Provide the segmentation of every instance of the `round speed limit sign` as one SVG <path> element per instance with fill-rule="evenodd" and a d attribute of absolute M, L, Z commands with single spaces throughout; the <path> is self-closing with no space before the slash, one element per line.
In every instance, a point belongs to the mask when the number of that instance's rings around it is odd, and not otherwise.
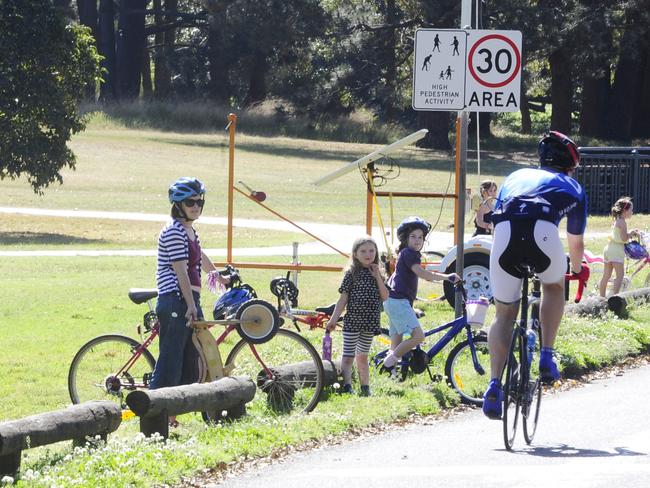
<path fill-rule="evenodd" d="M 519 101 L 521 77 L 521 33 L 517 31 L 469 31 L 467 63 L 468 74 L 466 81 L 466 104 L 469 111 L 514 111 L 519 109 Z"/>

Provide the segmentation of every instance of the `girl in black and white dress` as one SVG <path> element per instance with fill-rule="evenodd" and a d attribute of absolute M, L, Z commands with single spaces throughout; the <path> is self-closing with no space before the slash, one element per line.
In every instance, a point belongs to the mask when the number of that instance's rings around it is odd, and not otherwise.
<path fill-rule="evenodd" d="M 327 324 L 327 330 L 333 331 L 341 314 L 345 308 L 346 312 L 343 321 L 343 355 L 341 365 L 344 380 L 343 393 L 352 393 L 351 379 L 353 362 L 356 360 L 362 396 L 370 396 L 368 356 L 374 335 L 380 334 L 381 303 L 388 298 L 388 291 L 379 264 L 379 255 L 376 242 L 367 235 L 354 241 L 349 265 L 345 273 L 339 290 L 340 296 L 333 313 Z"/>

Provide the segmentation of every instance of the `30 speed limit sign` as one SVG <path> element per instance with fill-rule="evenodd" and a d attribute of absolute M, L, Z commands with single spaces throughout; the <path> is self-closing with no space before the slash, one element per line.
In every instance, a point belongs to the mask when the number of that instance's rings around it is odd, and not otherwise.
<path fill-rule="evenodd" d="M 465 93 L 465 100 L 466 110 L 493 112 L 518 111 L 520 107 L 521 68 L 522 67 L 521 50 L 522 35 L 520 31 L 506 31 L 468 30 L 467 47 L 467 67 Z"/>

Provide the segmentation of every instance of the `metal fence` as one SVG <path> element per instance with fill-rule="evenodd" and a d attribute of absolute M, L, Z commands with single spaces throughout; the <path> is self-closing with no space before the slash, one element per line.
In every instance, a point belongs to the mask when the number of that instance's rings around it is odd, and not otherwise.
<path fill-rule="evenodd" d="M 635 212 L 644 213 L 650 213 L 650 147 L 580 147 L 581 163 L 574 176 L 583 186 L 587 193 L 589 201 L 589 213 L 602 215 L 609 214 L 613 203 L 622 196 L 629 196 L 633 198 Z"/>

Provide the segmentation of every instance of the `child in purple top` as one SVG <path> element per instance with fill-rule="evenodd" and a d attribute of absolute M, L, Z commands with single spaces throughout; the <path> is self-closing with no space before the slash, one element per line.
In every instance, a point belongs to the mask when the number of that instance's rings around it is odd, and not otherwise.
<path fill-rule="evenodd" d="M 385 369 L 392 370 L 398 362 L 402 355 L 414 348 L 424 340 L 424 334 L 412 306 L 416 297 L 419 278 L 431 281 L 449 280 L 453 283 L 460 278 L 454 273 L 448 274 L 426 271 L 421 265 L 421 256 L 420 251 L 424 244 L 426 236 L 431 228 L 429 223 L 418 217 L 409 217 L 402 221 L 397 230 L 397 236 L 400 242 L 395 270 L 389 279 L 388 284 L 390 289 L 389 297 L 384 303 L 384 309 L 389 318 L 391 343 L 390 350 L 383 363 Z M 403 341 L 404 334 L 409 334 L 411 338 Z"/>

